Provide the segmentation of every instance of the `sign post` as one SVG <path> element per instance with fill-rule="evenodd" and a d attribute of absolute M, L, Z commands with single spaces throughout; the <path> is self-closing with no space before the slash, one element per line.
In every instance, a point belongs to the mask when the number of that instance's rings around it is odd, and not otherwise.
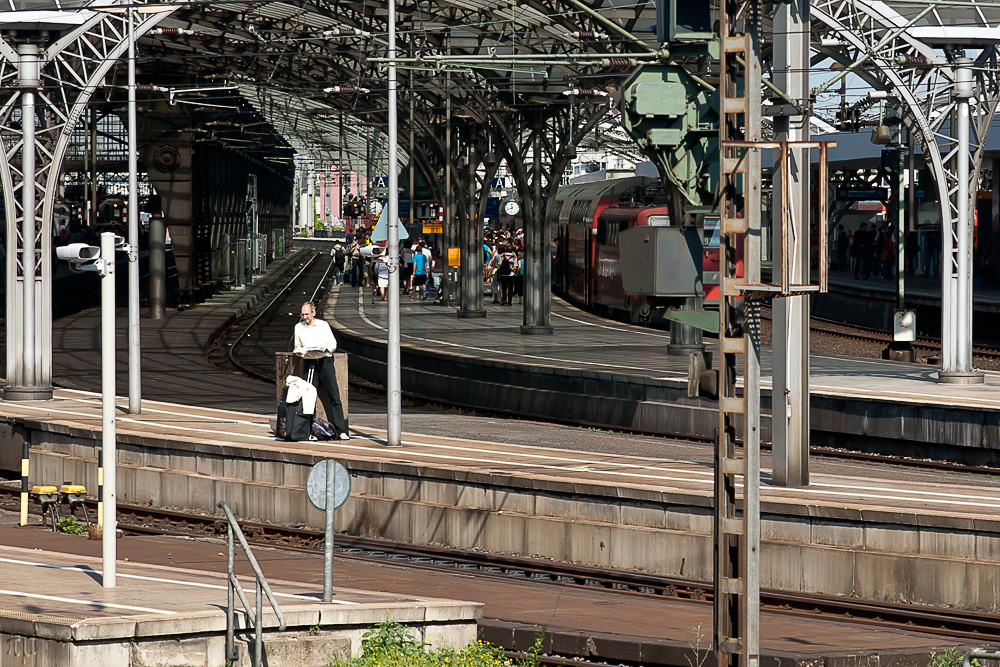
<path fill-rule="evenodd" d="M 307 498 L 314 507 L 325 512 L 324 567 L 324 589 L 323 598 L 324 602 L 330 602 L 332 597 L 333 556 L 334 544 L 334 511 L 345 502 L 350 493 L 350 477 L 345 467 L 332 459 L 328 459 L 313 466 L 308 475 L 306 483 Z"/>

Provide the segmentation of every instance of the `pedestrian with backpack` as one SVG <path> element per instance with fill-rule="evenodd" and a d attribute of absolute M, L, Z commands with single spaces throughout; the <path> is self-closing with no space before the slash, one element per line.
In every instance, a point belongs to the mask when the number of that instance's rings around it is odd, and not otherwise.
<path fill-rule="evenodd" d="M 427 256 L 423 252 L 423 244 L 419 242 L 414 251 L 413 260 L 413 293 L 410 299 L 418 299 L 422 300 L 426 298 L 425 287 L 428 277 L 430 261 Z"/>
<path fill-rule="evenodd" d="M 498 255 L 495 259 L 497 271 L 496 273 L 499 285 L 499 303 L 502 305 L 512 305 L 512 300 L 514 277 L 518 267 L 517 257 L 512 253 L 509 245 L 503 244 L 498 250 Z"/>
<path fill-rule="evenodd" d="M 344 280 L 345 263 L 347 255 L 346 251 L 342 243 L 337 242 L 330 253 L 333 257 L 333 282 L 337 285 L 344 285 Z"/>

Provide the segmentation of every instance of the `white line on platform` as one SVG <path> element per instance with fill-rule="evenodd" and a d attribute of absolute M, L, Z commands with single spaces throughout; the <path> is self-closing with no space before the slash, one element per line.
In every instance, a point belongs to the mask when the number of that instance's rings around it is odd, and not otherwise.
<path fill-rule="evenodd" d="M 145 403 L 142 413 L 155 413 L 175 416 L 192 417 L 198 417 L 208 419 L 210 417 L 189 412 L 179 412 L 167 410 L 160 410 L 147 407 Z M 253 421 L 231 418 L 217 421 L 223 421 L 228 424 L 236 424 L 257 426 L 266 425 L 266 420 L 261 420 Z M 79 398 L 73 400 L 78 400 L 79 402 L 97 405 L 101 403 L 100 399 Z M 66 391 L 85 395 L 86 396 L 95 396 L 94 392 L 88 392 L 80 390 L 64 390 Z"/>
<path fill-rule="evenodd" d="M 404 455 L 414 458 L 420 457 L 450 461 L 460 460 L 465 462 L 487 464 L 501 468 L 530 468 L 574 473 L 581 465 L 594 465 L 628 467 L 638 472 L 626 472 L 618 470 L 593 470 L 589 472 L 612 477 L 652 480 L 658 482 L 694 483 L 704 485 L 712 483 L 710 471 L 684 470 L 618 462 L 599 462 L 540 454 L 522 454 L 527 458 L 538 458 L 563 462 L 568 465 L 553 465 L 501 459 L 421 452 L 408 452 L 404 450 L 394 449 L 391 454 L 396 458 Z M 938 504 L 994 509 L 1000 509 L 1000 504 L 983 503 L 988 497 L 930 492 L 908 489 L 893 495 L 883 495 L 871 488 L 853 485 L 827 484 L 813 483 L 813 487 L 825 486 L 824 489 L 804 487 L 782 488 L 781 492 L 787 494 L 844 496 L 857 497 L 863 494 L 865 498 L 920 503 L 931 501 Z M 230 435 L 227 432 L 119 418 L 124 421 L 189 432 Z M 432 448 L 446 448 L 463 452 L 475 451 L 500 456 L 509 455 L 509 452 L 473 449 L 466 447 L 440 445 L 424 442 L 404 441 L 404 444 Z M 345 445 L 331 440 L 324 445 L 364 452 L 369 455 L 373 452 L 370 447 Z M 239 434 L 243 437 L 274 442 L 273 435 L 259 436 L 251 434 Z M 660 472 L 684 474 L 693 476 L 687 478 L 656 474 Z M 63 411 L 62 414 L 77 414 L 93 418 L 93 415 Z M 971 501 L 951 500 L 945 498 L 967 498 Z M 835 491 L 831 489 L 845 489 L 845 491 Z"/>
<path fill-rule="evenodd" d="M 170 615 L 174 615 L 178 612 L 150 608 L 110 603 L 106 603 L 94 600 L 85 600 L 45 595 L 18 591 L 4 590 L 0 589 L 0 595 L 7 595 L 26 598 L 52 601 L 56 602 L 89 606 L 94 606 L 102 608 L 116 609 Z"/>
<path fill-rule="evenodd" d="M 214 584 L 130 574 L 124 574 L 119 572 L 117 576 L 123 578 L 160 583 L 218 590 L 226 590 L 227 585 Z M 92 574 L 100 574 L 100 571 L 91 568 L 78 566 L 66 566 L 54 564 L 14 559 L 0 557 L 0 562 L 32 566 L 37 567 Z M 275 592 L 274 596 L 313 602 L 320 602 L 316 596 Z M 331 604 L 356 605 L 361 603 L 350 601 L 331 600 Z M 245 593 L 254 594 L 254 589 L 243 589 Z"/>
<path fill-rule="evenodd" d="M 659 333 L 630 328 L 623 328 L 590 322 L 574 318 L 558 313 L 553 312 L 552 315 L 575 323 L 587 326 L 605 329 L 618 332 L 637 335 L 651 336 L 657 338 L 665 340 L 669 340 L 669 334 Z"/>
<path fill-rule="evenodd" d="M 981 407 L 987 407 L 1000 408 L 1000 402 L 996 397 L 997 385 L 991 383 L 965 386 L 959 385 L 952 385 L 952 389 L 964 388 L 968 393 L 934 394 L 908 390 L 891 390 L 860 397 L 876 401 L 894 400 L 922 404 L 931 401 L 933 406 L 942 406 L 942 405 L 963 407 L 973 403 Z M 812 390 L 820 389 L 834 394 L 858 398 L 857 392 L 852 392 L 847 386 L 831 386 L 812 383 Z M 976 391 L 991 392 L 992 397 L 970 395 Z M 862 376 L 853 378 L 844 377 L 858 381 L 866 378 Z M 908 380 L 914 382 L 921 382 L 918 380 Z M 899 380 L 907 381 L 906 377 Z"/>
<path fill-rule="evenodd" d="M 395 458 L 404 455 L 415 458 L 420 457 L 450 461 L 458 460 L 509 468 L 529 468 L 567 472 L 573 472 L 582 465 L 613 465 L 632 468 L 636 473 L 614 470 L 594 470 L 590 472 L 606 476 L 653 480 L 657 482 L 676 482 L 706 485 L 712 482 L 709 471 L 683 470 L 618 462 L 599 462 L 540 454 L 525 454 L 523 456 L 564 462 L 568 465 L 552 465 L 481 457 L 457 456 L 453 454 L 436 454 L 428 452 L 409 452 L 395 448 L 392 453 Z M 781 492 L 789 494 L 845 496 L 858 497 L 863 490 L 865 498 L 890 500 L 919 503 L 930 501 L 940 504 L 995 509 L 1000 509 L 1000 504 L 990 504 L 982 502 L 990 498 L 944 493 L 940 494 L 909 489 L 892 496 L 882 495 L 867 487 L 848 485 L 829 484 L 823 489 L 805 487 L 781 488 Z M 119 418 L 124 421 L 189 432 L 213 434 L 228 434 L 227 432 Z M 509 452 L 471 449 L 467 447 L 452 447 L 423 442 L 404 441 L 404 444 L 433 448 L 447 448 L 463 452 L 474 451 L 501 456 L 509 455 Z M 330 440 L 328 446 L 365 452 L 370 455 L 372 451 L 370 447 L 345 445 Z M 274 441 L 273 435 L 259 436 L 251 434 L 239 434 L 242 437 Z M 686 474 L 693 477 L 686 478 L 655 474 L 659 472 Z M 77 414 L 93 418 L 93 415 L 63 411 L 62 414 Z M 951 498 L 969 498 L 971 502 L 944 499 Z M 829 489 L 848 489 L 841 492 Z M 907 492 L 917 497 L 906 497 Z M 818 487 L 820 482 L 812 485 Z"/>
<path fill-rule="evenodd" d="M 848 496 L 856 498 L 898 500 L 919 503 L 927 501 L 942 504 L 983 508 L 1000 508 L 1000 504 L 991 504 L 983 501 L 996 500 L 990 497 L 910 489 L 904 489 L 893 495 L 880 495 L 885 486 L 876 488 L 846 484 L 834 484 L 813 482 L 812 486 L 827 489 L 844 489 L 844 491 L 835 491 L 806 487 L 775 488 L 773 492 L 778 493 Z M 560 466 L 444 454 L 417 453 L 413 455 L 454 460 L 464 460 L 512 466 L 564 471 L 574 471 L 582 464 L 587 466 L 588 461 L 565 458 L 525 454 L 564 462 L 575 465 Z M 713 479 L 680 478 L 651 474 L 638 474 L 612 470 L 589 470 L 595 474 L 621 477 L 644 478 L 660 481 L 679 481 L 706 485 L 714 483 Z M 609 462 L 589 462 L 589 465 L 618 465 L 639 470 L 709 476 L 714 473 L 691 470 L 685 470 Z M 496 451 L 405 441 L 403 444 L 450 449 L 466 452 L 470 451 L 488 454 L 504 454 Z M 330 442 L 333 446 L 371 451 L 370 448 L 356 447 Z M 393 456 L 409 453 L 404 450 L 392 449 Z M 971 501 L 951 500 L 947 498 L 963 498 Z M 907 497 L 908 493 L 916 497 Z"/>
<path fill-rule="evenodd" d="M 650 369 L 646 367 L 633 367 L 616 364 L 611 364 L 578 360 L 569 361 L 564 359 L 527 354 L 520 352 L 511 352 L 493 348 L 479 347 L 446 341 L 437 340 L 401 333 L 401 337 L 438 346 L 444 346 L 468 350 L 485 354 L 489 356 L 502 355 L 533 361 L 554 362 L 560 364 L 570 363 L 593 367 L 624 371 L 630 370 L 648 373 Z M 372 321 L 365 315 L 363 294 L 359 290 L 358 301 L 358 313 L 360 318 L 371 326 L 381 331 L 386 331 L 386 328 Z M 657 370 L 656 373 L 661 376 L 687 377 L 687 373 L 667 370 Z"/>
<path fill-rule="evenodd" d="M 175 424 L 167 424 L 146 420 L 137 420 L 118 416 L 117 421 L 130 423 L 139 425 L 154 426 L 169 430 L 193 432 L 200 433 L 232 435 L 231 431 L 199 428 L 186 427 Z M 85 417 L 92 420 L 99 420 L 101 415 L 65 410 L 59 410 L 60 416 L 67 415 Z M 239 433 L 240 437 L 250 438 L 274 442 L 276 438 L 272 435 L 262 436 L 248 433 Z M 50 412 L 50 408 L 32 406 L 19 403 L 19 407 L 30 408 L 35 408 L 41 411 Z M 270 429 L 269 425 L 255 423 L 250 425 Z"/>

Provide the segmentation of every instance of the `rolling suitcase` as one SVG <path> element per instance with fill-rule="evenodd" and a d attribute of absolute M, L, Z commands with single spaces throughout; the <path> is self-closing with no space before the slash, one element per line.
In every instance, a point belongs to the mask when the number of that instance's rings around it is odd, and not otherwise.
<path fill-rule="evenodd" d="M 277 435 L 287 441 L 300 441 L 309 440 L 312 430 L 313 415 L 308 415 L 302 412 L 302 400 L 291 402 L 286 401 L 287 387 L 282 391 L 282 398 L 278 407 L 276 427 Z M 307 380 L 311 383 L 313 376 L 313 370 L 309 369 Z"/>

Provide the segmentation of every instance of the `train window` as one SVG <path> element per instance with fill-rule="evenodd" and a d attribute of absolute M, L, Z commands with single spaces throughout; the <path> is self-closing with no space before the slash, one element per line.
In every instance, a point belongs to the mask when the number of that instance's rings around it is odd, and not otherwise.
<path fill-rule="evenodd" d="M 714 217 L 704 217 L 703 230 L 703 242 L 705 247 L 716 248 L 720 246 L 720 218 Z"/>
<path fill-rule="evenodd" d="M 652 227 L 669 226 L 670 222 L 670 219 L 668 215 L 650 215 L 647 220 L 647 225 Z"/>
<path fill-rule="evenodd" d="M 579 224 L 581 223 L 586 224 L 588 221 L 591 202 L 584 200 L 576 201 L 571 208 L 569 222 Z"/>

